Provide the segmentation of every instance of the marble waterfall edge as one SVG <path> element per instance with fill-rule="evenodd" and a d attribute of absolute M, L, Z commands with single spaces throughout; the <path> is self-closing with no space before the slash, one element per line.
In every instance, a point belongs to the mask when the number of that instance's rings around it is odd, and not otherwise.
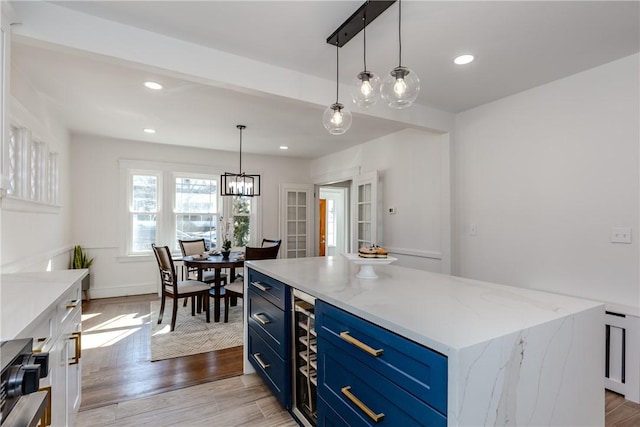
<path fill-rule="evenodd" d="M 603 322 L 604 307 L 595 308 L 501 337 L 460 350 L 456 356 L 450 358 L 450 364 L 449 371 L 456 370 L 456 375 L 462 379 L 460 389 L 449 389 L 449 402 L 453 404 L 449 413 L 449 425 L 476 426 L 483 419 L 482 425 L 519 426 L 563 426 L 567 425 L 594 426 L 604 426 L 604 381 L 601 372 L 605 363 Z M 599 372 L 595 376 L 584 372 Z M 594 348 L 603 350 L 594 353 Z"/>

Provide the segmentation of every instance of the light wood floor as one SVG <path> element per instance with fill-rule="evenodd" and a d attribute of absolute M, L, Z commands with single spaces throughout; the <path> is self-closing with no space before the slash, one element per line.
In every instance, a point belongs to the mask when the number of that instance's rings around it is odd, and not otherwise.
<path fill-rule="evenodd" d="M 149 425 L 160 426 L 193 425 L 238 426 L 242 425 L 261 426 L 297 426 L 276 401 L 257 375 L 242 375 L 242 346 L 205 354 L 154 362 L 150 362 L 150 321 L 149 317 L 150 301 L 157 299 L 155 295 L 137 296 L 94 300 L 83 304 L 83 363 L 82 404 L 75 426 L 129 426 Z M 640 405 L 626 400 L 622 396 L 607 391 L 605 406 L 606 427 L 640 427 Z"/>

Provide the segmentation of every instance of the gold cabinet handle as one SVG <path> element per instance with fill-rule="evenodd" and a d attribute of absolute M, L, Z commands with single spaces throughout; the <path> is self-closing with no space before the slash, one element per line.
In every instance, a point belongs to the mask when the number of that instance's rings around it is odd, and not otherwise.
<path fill-rule="evenodd" d="M 71 340 L 75 341 L 75 352 L 74 356 L 69 364 L 70 365 L 74 365 L 79 364 L 79 363 L 81 356 L 81 333 L 79 330 L 78 332 L 71 333 L 73 334 L 68 338 Z"/>
<path fill-rule="evenodd" d="M 269 291 L 271 288 L 271 287 L 264 285 L 258 281 L 253 281 L 255 282 L 251 282 L 252 285 L 265 292 Z"/>
<path fill-rule="evenodd" d="M 260 354 L 261 353 L 254 353 L 253 355 L 256 360 L 262 368 L 266 370 L 266 369 L 270 367 L 270 365 L 266 363 L 261 359 Z"/>
<path fill-rule="evenodd" d="M 34 339 L 34 341 L 32 351 L 34 353 L 41 353 L 49 341 L 50 338 L 36 338 L 38 339 Z"/>
<path fill-rule="evenodd" d="M 51 425 L 52 421 L 52 402 L 51 397 L 52 389 L 51 384 L 47 386 L 41 386 L 38 391 L 43 391 L 47 392 L 47 401 L 45 410 L 41 420 L 41 426 L 47 426 Z"/>
<path fill-rule="evenodd" d="M 75 300 L 73 301 L 72 301 L 68 304 L 66 306 L 67 309 L 72 309 L 76 308 L 79 304 L 80 300 Z"/>
<path fill-rule="evenodd" d="M 384 351 L 383 349 L 375 349 L 354 338 L 350 335 L 348 331 L 340 332 L 340 337 L 344 340 L 366 352 L 374 357 L 378 357 L 382 355 Z"/>
<path fill-rule="evenodd" d="M 350 392 L 351 386 L 346 386 L 341 389 L 342 393 L 353 403 L 360 409 L 364 412 L 376 423 L 380 421 L 385 417 L 384 413 L 377 414 L 369 408 L 361 401 L 354 395 Z"/>
<path fill-rule="evenodd" d="M 267 325 L 265 324 L 271 323 L 269 319 L 262 313 L 256 313 L 252 315 L 253 318 L 263 325 Z"/>

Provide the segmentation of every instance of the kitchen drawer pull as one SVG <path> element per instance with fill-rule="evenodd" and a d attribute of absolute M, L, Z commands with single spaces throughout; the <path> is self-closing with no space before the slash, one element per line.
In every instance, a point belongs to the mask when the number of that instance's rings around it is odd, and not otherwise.
<path fill-rule="evenodd" d="M 252 315 L 253 318 L 263 325 L 267 325 L 265 324 L 271 323 L 269 319 L 262 313 L 256 313 Z"/>
<path fill-rule="evenodd" d="M 32 349 L 32 353 L 40 353 L 44 350 L 43 349 L 48 343 L 50 339 L 50 337 L 48 338 L 40 338 L 34 339 L 34 341 Z"/>
<path fill-rule="evenodd" d="M 264 285 L 258 281 L 252 281 L 251 284 L 264 292 L 270 291 L 271 287 Z"/>
<path fill-rule="evenodd" d="M 72 301 L 68 304 L 66 306 L 67 309 L 73 309 L 77 307 L 80 301 L 81 300 L 75 300 L 73 301 Z"/>
<path fill-rule="evenodd" d="M 342 393 L 353 403 L 371 418 L 376 423 L 380 421 L 385 417 L 384 413 L 376 414 L 354 395 L 350 392 L 351 386 L 346 386 L 341 389 Z"/>
<path fill-rule="evenodd" d="M 270 365 L 266 363 L 261 359 L 260 354 L 261 353 L 254 353 L 253 355 L 256 360 L 262 368 L 266 370 L 266 369 L 270 367 Z"/>
<path fill-rule="evenodd" d="M 375 349 L 354 338 L 350 336 L 348 331 L 340 332 L 340 337 L 344 340 L 366 352 L 371 355 L 377 357 L 382 355 L 384 351 L 383 349 Z"/>
<path fill-rule="evenodd" d="M 79 363 L 81 356 L 81 333 L 79 330 L 78 332 L 71 333 L 73 334 L 69 337 L 70 340 L 74 340 L 75 342 L 75 352 L 74 357 L 70 360 L 73 360 L 68 364 L 70 365 L 74 365 L 79 364 Z"/>

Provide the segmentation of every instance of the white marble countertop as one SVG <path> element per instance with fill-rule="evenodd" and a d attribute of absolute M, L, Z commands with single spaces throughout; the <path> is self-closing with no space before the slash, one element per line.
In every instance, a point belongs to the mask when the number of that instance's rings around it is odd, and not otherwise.
<path fill-rule="evenodd" d="M 390 265 L 376 266 L 377 279 L 357 279 L 356 275 L 360 268 L 341 256 L 329 257 L 250 261 L 246 265 L 277 279 L 291 286 L 446 355 L 464 348 L 579 312 L 603 305 L 597 302 L 551 293 L 495 284 Z"/>
<path fill-rule="evenodd" d="M 85 268 L 75 270 L 61 270 L 46 272 L 32 272 L 5 274 L 0 275 L 0 341 L 14 339 L 18 334 L 48 308 L 76 282 L 89 273 Z"/>

